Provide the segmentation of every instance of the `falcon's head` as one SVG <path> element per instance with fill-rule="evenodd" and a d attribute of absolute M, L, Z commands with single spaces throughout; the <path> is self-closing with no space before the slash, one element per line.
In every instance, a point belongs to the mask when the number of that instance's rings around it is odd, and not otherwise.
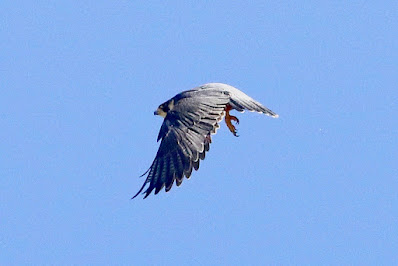
<path fill-rule="evenodd" d="M 167 113 L 174 108 L 174 99 L 170 99 L 172 100 L 167 101 L 159 106 L 155 112 L 154 111 L 154 115 L 159 115 L 163 117 L 166 117 Z"/>

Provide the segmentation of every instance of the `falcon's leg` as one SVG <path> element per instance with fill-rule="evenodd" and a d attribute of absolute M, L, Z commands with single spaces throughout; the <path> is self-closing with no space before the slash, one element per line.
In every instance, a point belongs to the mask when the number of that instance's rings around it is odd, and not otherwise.
<path fill-rule="evenodd" d="M 239 123 L 239 119 L 236 117 L 229 114 L 229 111 L 232 109 L 228 104 L 225 110 L 226 114 L 225 115 L 225 122 L 230 131 L 234 134 L 233 135 L 237 137 L 238 136 L 237 133 L 236 129 L 234 125 L 232 125 L 231 120 L 235 121 L 238 125 Z"/>

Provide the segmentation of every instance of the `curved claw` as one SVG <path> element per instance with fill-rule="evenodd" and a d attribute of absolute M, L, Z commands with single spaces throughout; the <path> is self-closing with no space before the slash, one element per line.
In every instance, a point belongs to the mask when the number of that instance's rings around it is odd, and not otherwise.
<path fill-rule="evenodd" d="M 230 115 L 230 120 L 232 120 L 236 122 L 236 124 L 239 124 L 239 119 L 237 117 L 233 116 Z"/>

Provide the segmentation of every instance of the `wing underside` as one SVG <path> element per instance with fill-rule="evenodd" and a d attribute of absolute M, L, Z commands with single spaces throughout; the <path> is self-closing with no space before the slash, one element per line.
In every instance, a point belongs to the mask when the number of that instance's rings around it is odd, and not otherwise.
<path fill-rule="evenodd" d="M 181 185 L 184 177 L 189 178 L 193 169 L 198 170 L 200 161 L 205 159 L 206 152 L 210 150 L 211 135 L 216 133 L 220 122 L 225 114 L 225 107 L 228 103 L 230 98 L 228 93 L 211 90 L 203 92 L 193 92 L 191 96 L 180 99 L 176 103 L 174 109 L 167 114 L 160 130 L 158 139 L 162 140 L 156 156 L 151 166 L 145 174 L 148 174 L 145 182 L 138 193 L 133 198 L 140 194 L 144 189 L 147 184 L 149 184 L 148 188 L 144 191 L 145 199 L 154 189 L 156 195 L 164 186 L 167 193 L 175 182 L 177 186 Z"/>

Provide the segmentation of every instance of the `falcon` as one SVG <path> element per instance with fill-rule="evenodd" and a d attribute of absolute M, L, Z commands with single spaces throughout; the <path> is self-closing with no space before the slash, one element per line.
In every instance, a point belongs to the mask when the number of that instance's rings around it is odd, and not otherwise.
<path fill-rule="evenodd" d="M 208 152 L 212 141 L 211 135 L 216 133 L 219 127 L 219 123 L 223 118 L 228 128 L 234 136 L 238 136 L 237 131 L 232 121 L 238 125 L 239 121 L 237 117 L 230 115 L 230 110 L 236 110 L 243 113 L 245 110 L 254 111 L 276 118 L 278 115 L 236 88 L 226 84 L 218 83 L 208 83 L 190 90 L 182 92 L 160 105 L 154 113 L 156 115 L 160 115 L 164 120 L 158 135 L 157 141 L 162 140 L 155 158 L 151 166 L 142 176 L 147 175 L 146 179 L 142 187 L 133 198 L 137 197 L 144 189 L 147 184 L 150 184 L 143 193 L 145 199 L 154 190 L 156 195 L 164 186 L 167 193 L 170 190 L 175 182 L 177 186 L 181 186 L 184 176 L 189 179 L 193 169 L 198 170 L 200 160 L 204 160 L 206 152 Z"/>

